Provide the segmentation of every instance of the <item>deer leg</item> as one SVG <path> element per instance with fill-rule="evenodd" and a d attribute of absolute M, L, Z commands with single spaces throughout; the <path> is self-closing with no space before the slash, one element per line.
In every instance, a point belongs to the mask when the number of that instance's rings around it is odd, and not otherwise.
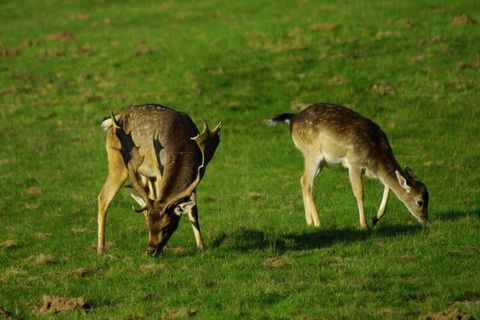
<path fill-rule="evenodd" d="M 119 152 L 107 149 L 108 153 L 109 163 L 108 176 L 98 197 L 98 240 L 97 253 L 104 253 L 105 243 L 105 222 L 108 209 L 111 202 L 125 181 L 128 175 L 128 173 L 123 163 L 123 160 Z"/>
<path fill-rule="evenodd" d="M 368 229 L 368 224 L 367 226 L 366 219 L 364 209 L 364 196 L 362 176 L 362 171 L 359 167 L 349 166 L 349 176 L 353 192 L 356 199 L 359 213 L 360 228 L 364 230 Z"/>
<path fill-rule="evenodd" d="M 194 192 L 192 195 L 192 199 L 195 203 L 195 204 L 188 212 L 188 217 L 191 223 L 195 238 L 197 246 L 200 251 L 204 251 L 204 243 L 201 234 L 199 222 L 198 217 L 198 210 L 196 198 L 196 194 Z"/>
<path fill-rule="evenodd" d="M 381 218 L 382 218 L 385 213 L 387 203 L 390 189 L 389 187 L 385 185 L 385 186 L 381 202 L 380 206 L 376 214 L 372 219 L 372 225 L 376 225 Z"/>
<path fill-rule="evenodd" d="M 305 171 L 303 175 L 300 180 L 303 198 L 305 212 L 305 216 L 307 225 L 312 225 L 312 224 L 316 227 L 320 227 L 321 225 L 319 217 L 317 212 L 315 206 L 312 194 L 313 185 L 313 181 L 315 177 L 321 169 L 321 163 L 320 159 L 315 159 L 305 158 Z"/>

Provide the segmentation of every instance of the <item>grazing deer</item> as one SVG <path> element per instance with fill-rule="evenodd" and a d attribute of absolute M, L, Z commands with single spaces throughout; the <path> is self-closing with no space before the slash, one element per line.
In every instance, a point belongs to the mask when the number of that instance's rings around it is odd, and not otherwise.
<path fill-rule="evenodd" d="M 409 168 L 402 169 L 395 158 L 391 147 L 385 134 L 378 125 L 369 119 L 345 107 L 338 105 L 321 103 L 310 106 L 297 114 L 282 114 L 271 120 L 272 124 L 283 122 L 290 123 L 290 129 L 291 137 L 295 145 L 303 154 L 305 162 L 305 171 L 300 180 L 307 224 L 320 227 L 321 223 L 314 205 L 312 194 L 313 180 L 327 163 L 336 164 L 341 164 L 349 169 L 349 176 L 359 213 L 360 226 L 363 230 L 368 228 L 364 211 L 363 174 L 378 178 L 384 185 L 384 191 L 380 206 L 371 223 L 375 225 L 384 215 L 390 189 L 394 192 L 416 219 L 423 224 L 428 221 L 428 203 L 429 197 L 426 187 L 421 181 L 417 180 Z"/>
<path fill-rule="evenodd" d="M 220 140 L 221 122 L 211 132 L 205 122 L 203 132 L 199 133 L 196 126 L 188 115 L 160 105 L 149 105 L 131 106 L 116 116 L 112 113 L 110 118 L 103 121 L 102 126 L 107 132 L 106 148 L 108 157 L 108 177 L 98 197 L 98 253 L 103 253 L 105 242 L 105 221 L 108 208 L 112 200 L 129 176 L 133 188 L 140 196 L 131 195 L 142 206 L 134 211 L 144 213 L 145 220 L 149 233 L 147 251 L 147 255 L 154 256 L 159 254 L 177 227 L 181 216 L 187 214 L 192 225 L 197 247 L 203 251 L 204 246 L 199 227 L 196 197 L 196 188 L 203 176 L 207 165 L 212 158 Z"/>

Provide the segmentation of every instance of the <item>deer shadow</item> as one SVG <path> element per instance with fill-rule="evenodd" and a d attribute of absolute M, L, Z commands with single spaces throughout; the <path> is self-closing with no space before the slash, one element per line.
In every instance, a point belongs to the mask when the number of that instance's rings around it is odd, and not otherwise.
<path fill-rule="evenodd" d="M 385 238 L 418 233 L 426 228 L 420 225 L 387 225 L 364 231 L 355 229 L 339 229 L 315 230 L 299 233 L 293 233 L 282 235 L 271 234 L 264 230 L 258 229 L 243 228 L 236 231 L 229 235 L 223 233 L 217 236 L 212 242 L 211 246 L 215 248 L 222 247 L 227 247 L 233 250 L 244 252 L 269 249 L 281 253 L 287 251 L 301 251 L 328 247 L 338 243 L 351 243 L 368 240 L 374 238 Z"/>

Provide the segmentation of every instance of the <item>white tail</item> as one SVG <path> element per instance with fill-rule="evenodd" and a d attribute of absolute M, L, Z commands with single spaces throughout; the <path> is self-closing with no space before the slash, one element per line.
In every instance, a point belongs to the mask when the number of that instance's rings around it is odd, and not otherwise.
<path fill-rule="evenodd" d="M 372 121 L 345 107 L 331 104 L 317 104 L 309 107 L 297 114 L 284 114 L 272 119 L 273 123 L 290 121 L 291 137 L 296 147 L 303 153 L 305 161 L 305 171 L 301 179 L 301 184 L 307 224 L 320 227 L 321 223 L 314 205 L 312 194 L 313 180 L 327 163 L 340 164 L 349 169 L 349 176 L 355 198 L 358 206 L 360 225 L 362 229 L 368 228 L 365 216 L 364 209 L 363 174 L 378 178 L 385 186 L 380 206 L 372 221 L 375 225 L 384 215 L 390 190 L 392 190 L 419 222 L 424 223 L 428 222 L 428 193 L 424 184 L 415 177 L 409 168 L 402 169 L 395 158 L 385 133 Z"/>
<path fill-rule="evenodd" d="M 102 122 L 102 126 L 107 132 L 108 177 L 98 197 L 98 252 L 103 253 L 105 244 L 105 220 L 109 205 L 127 178 L 130 177 L 133 189 L 137 191 L 139 196 L 131 195 L 142 207 L 134 211 L 143 212 L 149 232 L 147 255 L 158 255 L 178 226 L 180 216 L 187 213 L 192 225 L 198 248 L 203 251 L 204 245 L 200 231 L 196 201 L 196 188 L 203 176 L 208 163 L 212 158 L 219 143 L 221 123 L 211 132 L 206 124 L 201 134 L 188 115 L 160 105 L 141 105 L 127 108 L 117 116 L 113 114 Z"/>

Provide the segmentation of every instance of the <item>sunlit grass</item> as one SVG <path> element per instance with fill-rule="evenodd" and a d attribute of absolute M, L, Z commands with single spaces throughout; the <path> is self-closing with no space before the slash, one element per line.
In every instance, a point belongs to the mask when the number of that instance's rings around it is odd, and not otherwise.
<path fill-rule="evenodd" d="M 394 2 L 237 1 L 173 1 L 159 2 L 69 1 L 24 1 L 0 3 L 0 222 L 0 306 L 15 318 L 38 318 L 42 296 L 83 297 L 93 307 L 86 317 L 125 319 L 194 317 L 205 319 L 241 318 L 416 318 L 454 309 L 480 317 L 479 155 L 480 145 L 479 72 L 480 68 L 478 6 L 474 1 Z M 188 221 L 182 221 L 164 254 L 156 260 L 144 256 L 147 234 L 142 217 L 132 211 L 128 191 L 121 191 L 111 206 L 107 222 L 107 254 L 96 255 L 96 197 L 106 177 L 105 137 L 99 125 L 103 117 L 128 105 L 150 102 L 162 103 L 189 113 L 196 123 L 223 121 L 222 141 L 198 190 L 201 226 L 208 251 L 199 254 Z M 430 225 L 420 226 L 393 195 L 386 216 L 374 230 L 358 231 L 358 216 L 346 170 L 328 166 L 315 181 L 315 201 L 324 229 L 318 230 L 305 226 L 299 180 L 303 169 L 303 158 L 290 141 L 287 127 L 267 127 L 263 120 L 284 112 L 293 112 L 312 102 L 342 103 L 375 120 L 386 131 L 400 164 L 410 166 L 430 189 Z M 378 181 L 366 181 L 366 211 L 370 219 L 380 202 L 382 188 Z M 66 313 L 63 318 L 85 317 L 80 313 Z"/>

